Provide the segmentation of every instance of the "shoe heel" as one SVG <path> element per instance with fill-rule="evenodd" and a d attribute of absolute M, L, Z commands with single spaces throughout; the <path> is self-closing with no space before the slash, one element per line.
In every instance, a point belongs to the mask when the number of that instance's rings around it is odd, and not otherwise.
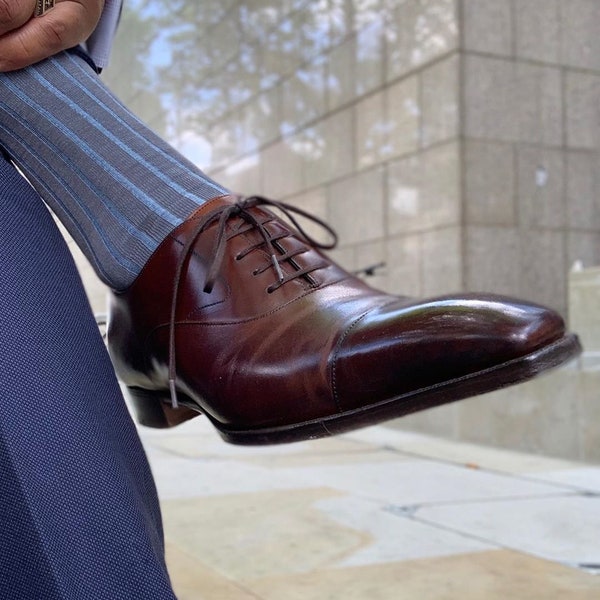
<path fill-rule="evenodd" d="M 172 408 L 169 395 L 159 391 L 153 391 L 140 388 L 128 387 L 128 393 L 136 420 L 141 425 L 148 427 L 161 429 L 174 427 L 201 414 L 185 406 L 180 406 L 176 409 Z"/>

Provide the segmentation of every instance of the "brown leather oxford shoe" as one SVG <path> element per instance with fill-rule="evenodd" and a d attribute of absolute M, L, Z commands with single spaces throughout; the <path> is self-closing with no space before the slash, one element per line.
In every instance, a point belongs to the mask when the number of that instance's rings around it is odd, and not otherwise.
<path fill-rule="evenodd" d="M 203 205 L 160 245 L 130 289 L 113 294 L 108 335 L 110 353 L 118 375 L 128 388 L 140 423 L 155 427 L 172 426 L 204 412 L 226 441 L 242 444 L 267 444 L 296 441 L 335 434 L 521 382 L 568 360 L 581 350 L 577 337 L 566 334 L 563 320 L 556 312 L 531 303 L 499 297 L 464 294 L 419 301 L 378 292 L 331 262 L 318 248 L 324 248 L 301 230 L 295 230 L 264 207 L 278 206 L 298 225 L 290 211 L 303 212 L 259 197 L 244 199 L 225 195 Z"/>

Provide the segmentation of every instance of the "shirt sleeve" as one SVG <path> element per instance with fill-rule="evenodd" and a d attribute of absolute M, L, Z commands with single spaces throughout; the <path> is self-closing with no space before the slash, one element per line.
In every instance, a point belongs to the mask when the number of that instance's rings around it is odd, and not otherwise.
<path fill-rule="evenodd" d="M 106 67 L 109 61 L 110 52 L 121 12 L 123 0 L 105 0 L 103 12 L 96 28 L 86 42 L 86 48 L 90 56 L 96 65 L 100 68 Z"/>

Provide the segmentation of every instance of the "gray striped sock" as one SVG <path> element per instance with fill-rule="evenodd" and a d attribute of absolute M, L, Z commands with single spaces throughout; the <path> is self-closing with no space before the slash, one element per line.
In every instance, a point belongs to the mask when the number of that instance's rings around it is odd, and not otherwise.
<path fill-rule="evenodd" d="M 102 280 L 115 289 L 122 289 L 131 284 L 159 243 L 203 202 L 227 192 L 146 127 L 112 95 L 84 61 L 72 54 L 63 53 L 22 71 L 0 74 L 0 143 L 26 175 L 41 196 L 59 217 L 87 257 Z"/>

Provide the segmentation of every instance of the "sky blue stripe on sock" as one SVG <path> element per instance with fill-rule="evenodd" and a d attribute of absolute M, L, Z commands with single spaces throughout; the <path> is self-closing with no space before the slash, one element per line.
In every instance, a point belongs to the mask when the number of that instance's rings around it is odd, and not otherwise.
<path fill-rule="evenodd" d="M 97 188 L 84 172 L 79 169 L 76 162 L 70 161 L 66 166 L 68 170 L 74 172 L 82 183 L 90 190 L 94 197 L 99 199 L 121 227 L 131 235 L 137 239 L 147 248 L 152 251 L 156 248 L 156 240 L 138 228 L 126 218 L 102 191 Z M 36 139 L 47 148 L 60 160 L 65 162 L 62 151 L 53 143 L 49 140 L 41 137 L 38 133 L 31 128 L 27 122 L 23 120 L 19 114 L 14 112 L 8 105 L 0 101 L 0 105 L 6 113 L 14 119 Z M 87 206 L 78 200 L 79 196 L 61 177 L 61 182 L 71 190 L 74 203 L 78 205 L 85 211 L 94 225 L 99 228 L 99 224 L 92 218 L 92 214 L 87 212 Z M 10 131 L 6 125 L 5 129 L 9 134 L 16 138 L 15 133 Z M 53 173 L 56 169 L 51 169 L 49 163 L 44 163 Z M 27 143 L 21 139 L 20 143 L 27 148 Z M 34 153 L 30 151 L 31 156 L 37 157 Z"/>
<path fill-rule="evenodd" d="M 46 118 L 60 131 L 68 138 L 77 144 L 111 175 L 114 180 L 118 182 L 143 204 L 174 227 L 180 224 L 182 220 L 160 205 L 131 182 L 101 156 L 88 144 L 71 130 L 62 122 L 12 82 L 10 78 L 6 76 L 4 83 L 19 99 L 32 107 Z"/>
<path fill-rule="evenodd" d="M 204 200 L 168 177 L 142 156 L 123 142 L 94 118 L 46 79 L 39 74 L 36 70 L 32 70 L 31 75 L 49 91 L 56 97 L 60 99 L 72 109 L 89 124 L 93 125 L 96 130 L 100 132 L 109 140 L 147 169 L 147 170 L 180 195 L 193 201 L 194 204 L 201 204 Z M 78 84 L 79 89 L 83 88 Z"/>
<path fill-rule="evenodd" d="M 128 122 L 112 111 L 74 77 L 69 71 L 64 68 L 56 58 L 51 61 L 61 72 L 80 88 L 82 92 L 88 96 L 97 106 L 106 112 L 139 139 L 151 147 L 167 161 L 181 168 L 186 170 L 186 175 L 192 175 L 202 184 L 210 187 L 220 194 L 227 193 L 226 189 L 215 182 L 207 176 L 193 172 L 189 173 L 187 167 L 174 157 L 158 146 L 152 143 L 137 130 L 131 126 Z M 147 130 L 148 126 L 144 123 L 132 113 L 99 82 L 98 78 L 94 76 L 80 65 L 75 58 L 68 54 L 68 58 L 95 87 L 101 90 L 102 93 L 109 95 L 114 102 L 130 114 L 132 119 L 142 128 Z"/>
<path fill-rule="evenodd" d="M 36 181 L 41 187 L 47 191 L 49 196 L 55 199 L 63 212 L 67 215 L 70 221 L 78 231 L 86 245 L 86 249 L 88 250 L 100 272 L 108 279 L 109 273 L 102 268 L 102 263 L 99 259 L 97 253 L 94 251 L 90 241 L 85 232 L 69 210 L 61 203 L 48 185 L 41 179 L 32 174 L 31 180 Z M 95 229 L 108 252 L 113 258 L 115 262 L 129 273 L 136 275 L 139 273 L 143 265 L 138 265 L 132 262 L 118 251 L 103 234 L 101 230 Z M 58 177 L 56 178 L 64 184 L 65 182 Z M 0 124 L 0 130 L 4 128 Z M 37 161 L 43 164 L 45 164 L 41 161 Z"/>
<path fill-rule="evenodd" d="M 76 199 L 77 197 L 70 185 L 44 161 L 36 154 L 30 153 L 31 158 L 49 170 L 53 172 L 55 179 L 56 179 L 89 219 L 94 229 L 103 243 L 107 250 L 117 263 L 130 273 L 135 274 L 139 273 L 143 265 L 138 265 L 121 254 L 112 244 L 110 238 L 106 236 L 85 206 L 78 203 Z M 48 195 L 54 199 L 68 217 L 81 236 L 100 270 L 107 276 L 108 274 L 103 270 L 96 254 L 84 230 L 69 210 L 60 200 L 59 196 L 40 178 L 33 173 L 29 173 L 26 168 L 27 176 L 34 180 L 44 189 L 48 192 Z M 6 132 L 7 136 L 11 137 L 14 135 L 7 127 L 0 123 L 0 130 Z M 3 109 L 7 106 L 0 102 Z M 152 247 L 156 248 L 156 242 Z"/>

